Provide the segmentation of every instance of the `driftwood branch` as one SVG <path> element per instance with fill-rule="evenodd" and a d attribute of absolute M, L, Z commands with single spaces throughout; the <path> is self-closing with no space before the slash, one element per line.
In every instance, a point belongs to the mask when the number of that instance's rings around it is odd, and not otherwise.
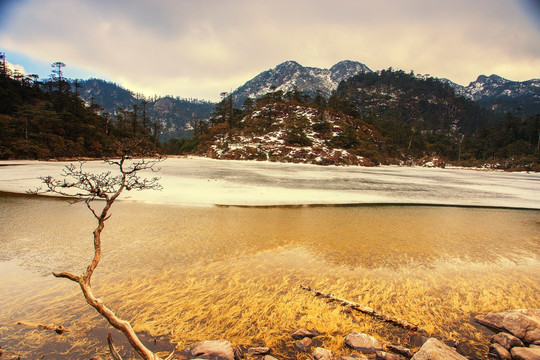
<path fill-rule="evenodd" d="M 113 342 L 112 335 L 111 333 L 108 333 L 107 338 L 109 349 L 110 352 L 114 360 L 123 360 L 116 349 Z"/>
<path fill-rule="evenodd" d="M 409 322 L 398 318 L 393 316 L 386 315 L 376 311 L 373 309 L 364 305 L 343 299 L 337 297 L 329 293 L 325 293 L 316 289 L 311 288 L 307 286 L 299 285 L 304 290 L 313 292 L 317 296 L 326 298 L 356 310 L 374 317 L 378 319 L 392 324 L 403 328 L 409 330 L 418 331 L 418 325 Z"/>

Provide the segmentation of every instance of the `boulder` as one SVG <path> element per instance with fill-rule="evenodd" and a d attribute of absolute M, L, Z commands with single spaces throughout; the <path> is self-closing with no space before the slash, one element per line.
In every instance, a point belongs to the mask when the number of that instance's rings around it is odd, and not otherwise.
<path fill-rule="evenodd" d="M 332 357 L 332 352 L 326 349 L 319 347 L 317 347 L 313 350 L 312 355 L 315 360 L 332 360 L 333 356 Z"/>
<path fill-rule="evenodd" d="M 268 354 L 270 352 L 270 348 L 266 347 L 252 347 L 247 350 L 248 354 L 251 355 L 257 356 L 264 355 Z"/>
<path fill-rule="evenodd" d="M 381 351 L 377 351 L 376 354 L 376 360 L 405 360 L 405 357 L 395 354 L 387 352 Z"/>
<path fill-rule="evenodd" d="M 317 330 L 309 330 L 302 328 L 301 328 L 292 333 L 291 336 L 295 339 L 302 339 L 306 337 L 311 338 L 321 335 L 320 334 Z"/>
<path fill-rule="evenodd" d="M 496 343 L 502 345 L 505 349 L 509 351 L 511 348 L 516 347 L 523 347 L 524 345 L 522 341 L 518 338 L 510 334 L 504 332 L 500 332 L 492 337 L 491 339 L 491 343 Z"/>
<path fill-rule="evenodd" d="M 196 357 L 200 357 L 210 359 L 215 359 L 234 360 L 234 351 L 232 346 L 230 342 L 225 340 L 214 340 L 210 341 L 205 341 L 197 343 L 190 348 L 192 355 Z"/>
<path fill-rule="evenodd" d="M 306 337 L 301 340 L 294 343 L 295 347 L 301 351 L 306 352 L 308 351 L 312 344 L 312 340 L 308 337 Z"/>
<path fill-rule="evenodd" d="M 372 336 L 366 334 L 355 332 L 353 332 L 346 336 L 345 340 L 345 344 L 355 350 L 356 350 L 368 353 L 372 353 L 383 350 L 382 344 L 378 340 Z"/>
<path fill-rule="evenodd" d="M 447 345 L 438 340 L 434 338 L 429 338 L 420 349 L 412 358 L 414 360 L 466 360 L 468 359 L 459 354 L 453 349 Z"/>
<path fill-rule="evenodd" d="M 514 310 L 499 312 L 493 312 L 483 315 L 479 315 L 474 318 L 479 323 L 489 327 L 508 332 L 519 338 L 525 343 L 531 343 L 540 339 L 540 309 L 524 309 L 520 310 Z"/>
<path fill-rule="evenodd" d="M 540 360 L 540 348 L 539 348 L 514 347 L 511 351 L 512 359 L 517 360 Z"/>
<path fill-rule="evenodd" d="M 488 359 L 497 360 L 511 360 L 512 358 L 510 352 L 502 345 L 498 343 L 492 343 L 489 347 L 488 355 Z"/>

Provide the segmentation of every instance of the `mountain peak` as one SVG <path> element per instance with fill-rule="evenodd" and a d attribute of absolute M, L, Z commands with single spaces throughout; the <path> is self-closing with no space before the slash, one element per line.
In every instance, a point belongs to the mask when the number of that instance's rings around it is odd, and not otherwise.
<path fill-rule="evenodd" d="M 267 71 L 261 73 L 238 88 L 233 93 L 236 104 L 242 104 L 246 98 L 258 98 L 273 90 L 279 90 L 286 92 L 295 88 L 311 96 L 314 96 L 320 93 L 324 96 L 329 96 L 332 91 L 336 89 L 340 82 L 361 72 L 372 72 L 367 66 L 359 62 L 347 60 L 342 61 L 336 64 L 329 69 L 324 69 L 312 67 L 304 67 L 297 62 L 292 60 L 288 60 Z"/>
<path fill-rule="evenodd" d="M 289 69 L 298 69 L 302 68 L 302 64 L 301 66 L 298 62 L 292 60 L 288 60 L 280 64 L 275 67 L 276 70 Z"/>

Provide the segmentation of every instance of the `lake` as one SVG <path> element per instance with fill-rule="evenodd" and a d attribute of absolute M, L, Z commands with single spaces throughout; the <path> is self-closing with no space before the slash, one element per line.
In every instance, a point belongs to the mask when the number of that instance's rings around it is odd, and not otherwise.
<path fill-rule="evenodd" d="M 321 332 L 321 344 L 338 355 L 350 353 L 343 345 L 343 338 L 352 331 L 367 332 L 386 342 L 408 345 L 411 333 L 361 314 L 344 312 L 342 307 L 314 296 L 299 287 L 307 285 L 418 324 L 424 334 L 457 343 L 463 353 L 485 358 L 491 332 L 473 322 L 474 315 L 490 311 L 540 307 L 540 211 L 536 210 L 442 206 L 401 206 L 393 205 L 257 207 L 218 206 L 197 206 L 122 201 L 115 204 L 103 234 L 103 258 L 93 278 L 94 292 L 120 316 L 130 321 L 152 347 L 159 351 L 171 351 L 170 340 L 181 349 L 199 340 L 226 339 L 237 345 L 264 345 L 272 347 L 277 358 L 303 357 L 295 351 L 289 334 L 299 328 L 314 328 Z M 91 233 L 94 226 L 93 218 L 83 204 L 69 205 L 64 199 L 3 194 L 0 199 L 0 344 L 4 351 L 19 354 L 24 358 L 68 359 L 107 354 L 105 337 L 109 327 L 85 302 L 77 285 L 69 280 L 53 278 L 52 271 L 81 273 L 92 257 Z M 61 325 L 70 331 L 61 335 L 17 323 Z M 123 354 L 131 354 L 122 339 L 117 333 L 114 338 L 121 346 Z"/>

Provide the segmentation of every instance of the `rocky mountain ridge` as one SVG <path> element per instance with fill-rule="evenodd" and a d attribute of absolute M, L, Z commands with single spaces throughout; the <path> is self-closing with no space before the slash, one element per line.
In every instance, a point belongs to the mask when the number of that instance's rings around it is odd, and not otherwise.
<path fill-rule="evenodd" d="M 447 79 L 439 79 L 444 83 L 452 87 L 457 94 L 477 102 L 483 107 L 500 112 L 513 112 L 511 113 L 522 112 L 526 117 L 540 113 L 540 79 L 533 79 L 521 82 L 509 80 L 494 74 L 489 76 L 481 75 L 474 81 L 470 82 L 466 87 L 455 83 Z"/>
<path fill-rule="evenodd" d="M 350 78 L 355 75 L 374 73 L 365 64 L 355 61 L 344 60 L 327 69 L 305 67 L 294 61 L 286 61 L 271 69 L 262 72 L 231 93 L 236 108 L 240 108 L 246 98 L 256 99 L 270 92 L 283 92 L 298 91 L 313 98 L 318 95 L 328 99 L 342 81 Z M 450 87 L 459 95 L 476 102 L 482 107 L 502 113 L 517 113 L 528 117 L 540 112 L 540 79 L 534 79 L 522 82 L 508 80 L 496 75 L 487 76 L 481 75 L 467 86 L 459 85 L 447 79 L 436 79 Z M 166 141 L 172 138 L 192 136 L 193 122 L 198 119 L 207 121 L 212 115 L 215 103 L 193 99 L 184 99 L 168 96 L 166 97 L 155 97 L 147 100 L 147 112 L 150 119 L 159 125 L 161 141 Z M 94 101 L 105 109 L 103 110 L 114 116 L 119 108 L 132 109 L 134 105 L 140 105 L 142 97 L 116 84 L 97 79 L 80 81 L 82 87 L 78 90 L 85 101 Z"/>
<path fill-rule="evenodd" d="M 281 91 L 286 94 L 289 91 L 297 90 L 314 98 L 318 94 L 326 98 L 337 88 L 340 82 L 350 77 L 362 72 L 373 72 L 366 65 L 355 61 L 345 60 L 334 65 L 329 69 L 324 69 L 312 67 L 305 67 L 294 61 L 287 61 L 282 63 L 271 69 L 265 71 L 256 76 L 232 92 L 235 104 L 240 105 L 248 98 L 256 99 L 272 91 Z"/>

